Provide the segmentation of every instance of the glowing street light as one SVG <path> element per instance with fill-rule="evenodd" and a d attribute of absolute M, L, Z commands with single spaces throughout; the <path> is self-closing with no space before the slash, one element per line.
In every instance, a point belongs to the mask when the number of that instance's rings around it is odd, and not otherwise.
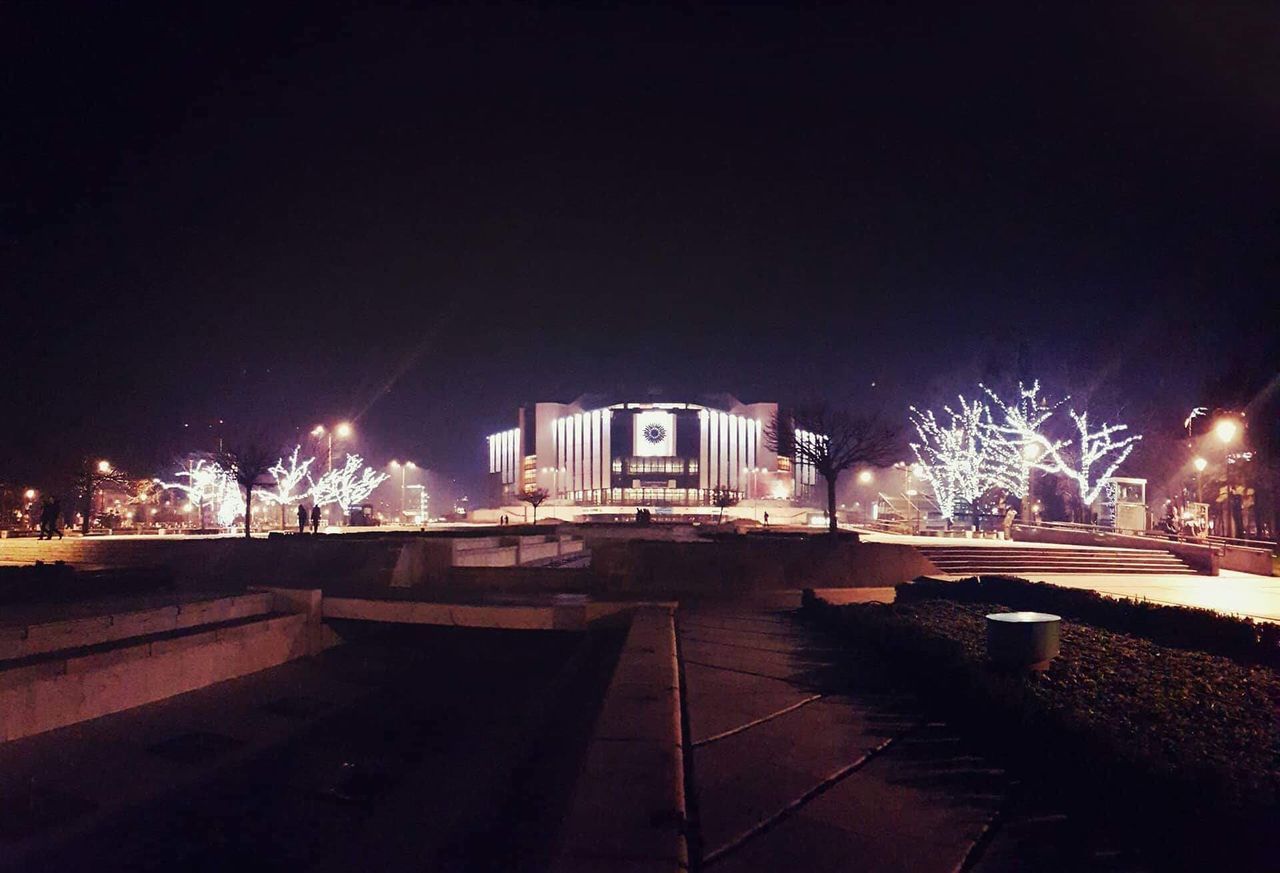
<path fill-rule="evenodd" d="M 99 461 L 97 464 L 97 468 L 98 472 L 103 474 L 110 473 L 112 468 L 110 462 L 104 459 Z"/>
<path fill-rule="evenodd" d="M 874 476 L 871 470 L 864 469 L 858 473 L 858 481 L 863 484 L 868 484 L 872 482 L 874 478 Z"/>
<path fill-rule="evenodd" d="M 1225 445 L 1232 443 L 1239 432 L 1239 425 L 1233 418 L 1220 418 L 1214 426 L 1214 433 L 1221 442 Z"/>
<path fill-rule="evenodd" d="M 353 434 L 353 427 L 350 422 L 343 421 L 331 428 L 326 428 L 324 424 L 319 424 L 310 431 L 311 435 L 318 438 L 323 436 L 327 438 L 327 464 L 326 473 L 333 470 L 333 441 L 335 434 L 340 439 L 349 439 Z"/>
<path fill-rule="evenodd" d="M 396 460 L 392 460 L 389 465 L 394 469 L 399 469 L 401 473 L 401 515 L 403 519 L 407 505 L 406 500 L 406 479 L 407 471 L 411 469 L 416 469 L 416 465 L 411 461 L 406 461 L 403 465 Z"/>
<path fill-rule="evenodd" d="M 33 489 L 27 489 L 24 493 L 24 497 L 29 501 L 34 499 L 36 495 L 36 491 Z"/>
<path fill-rule="evenodd" d="M 1193 460 L 1193 465 L 1197 472 L 1200 473 L 1206 469 L 1208 463 L 1206 459 L 1202 457 L 1198 457 Z"/>

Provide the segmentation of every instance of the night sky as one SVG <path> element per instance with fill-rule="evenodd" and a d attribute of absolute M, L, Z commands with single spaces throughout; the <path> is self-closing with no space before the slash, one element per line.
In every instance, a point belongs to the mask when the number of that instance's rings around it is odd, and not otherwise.
<path fill-rule="evenodd" d="M 1059 4 L 726 8 L 415 8 L 306 4 L 283 11 L 220 4 L 7 4 L 0 15 L 6 93 L 0 134 L 4 381 L 0 481 L 47 477 L 84 452 L 150 472 L 214 419 L 285 442 L 319 422 L 353 418 L 370 458 L 407 457 L 478 480 L 483 435 L 512 424 L 518 402 L 571 399 L 583 392 L 683 397 L 727 390 L 748 401 L 819 397 L 904 420 L 906 403 L 931 404 L 1022 361 L 1064 391 L 1101 397 L 1122 417 L 1162 415 L 1176 427 L 1222 361 L 1274 344 L 1280 245 L 1280 18 L 1273 4 Z"/>

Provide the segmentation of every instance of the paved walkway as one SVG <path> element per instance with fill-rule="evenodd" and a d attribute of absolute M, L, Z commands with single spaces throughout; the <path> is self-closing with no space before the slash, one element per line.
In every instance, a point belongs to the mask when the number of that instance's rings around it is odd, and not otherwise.
<path fill-rule="evenodd" d="M 893 686 L 877 664 L 853 660 L 793 617 L 798 595 L 776 595 L 772 603 L 682 606 L 677 616 L 692 759 L 691 812 L 695 825 L 689 849 L 703 860 L 700 869 L 712 871 L 882 871 L 1006 873 L 1017 870 L 1133 870 L 1095 836 L 1083 837 L 1063 811 L 1018 791 L 1003 770 L 965 748 L 951 727 L 925 717 L 915 699 Z M 884 599 L 892 590 L 882 589 L 850 600 Z"/>
<path fill-rule="evenodd" d="M 692 851 L 700 850 L 704 868 L 723 871 L 861 869 L 883 871 L 950 871 L 958 867 L 988 824 L 1005 794 L 1005 774 L 959 749 L 957 737 L 943 725 L 927 722 L 910 699 L 867 676 L 838 675 L 804 630 L 779 608 L 707 606 L 681 609 L 678 623 L 693 760 L 693 784 L 698 828 Z"/>

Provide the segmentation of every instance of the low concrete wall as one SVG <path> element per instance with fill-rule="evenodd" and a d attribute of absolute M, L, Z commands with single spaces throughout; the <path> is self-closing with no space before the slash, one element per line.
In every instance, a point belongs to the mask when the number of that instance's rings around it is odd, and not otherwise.
<path fill-rule="evenodd" d="M 0 672 L 0 740 L 7 741 L 139 706 L 272 667 L 307 654 L 307 619 L 306 615 L 288 615 L 61 659 L 42 660 L 31 665 Z"/>
<path fill-rule="evenodd" d="M 536 605 L 504 604 L 471 604 L 359 598 L 325 597 L 322 604 L 325 619 L 338 619 L 397 623 L 524 630 L 584 630 L 592 622 L 634 608 L 634 603 L 595 603 L 582 598 L 567 598 L 562 601 Z"/>
<path fill-rule="evenodd" d="M 603 702 L 563 826 L 559 848 L 550 868 L 553 873 L 579 873 L 590 870 L 686 871 L 689 867 L 688 849 L 684 835 L 687 812 L 685 789 L 679 675 L 672 608 L 652 606 L 637 609 Z"/>
<path fill-rule="evenodd" d="M 1265 549 L 1251 548 L 1225 544 L 1221 546 L 1220 566 L 1225 569 L 1267 576 L 1273 575 L 1272 553 Z"/>
<path fill-rule="evenodd" d="M 461 567 L 506 567 L 518 565 L 518 546 L 513 545 L 493 548 L 479 549 L 471 549 L 457 553 L 454 559 L 454 566 Z"/>
<path fill-rule="evenodd" d="M 11 625 L 0 628 L 0 661 L 19 659 L 56 651 L 92 646 L 119 640 L 262 615 L 272 611 L 273 599 L 270 594 L 262 593 L 211 599 L 124 612 L 19 626 Z M 279 610 L 291 612 L 301 610 Z"/>
<path fill-rule="evenodd" d="M 1013 536 L 1014 541 L 1089 546 L 1139 549 L 1153 551 L 1167 551 L 1177 556 L 1200 575 L 1218 576 L 1220 561 L 1219 551 L 1210 545 L 1160 540 L 1141 536 L 1014 525 Z"/>
<path fill-rule="evenodd" d="M 733 537 L 718 541 L 689 543 L 641 541 L 599 542 L 592 550 L 592 571 L 600 577 L 601 590 L 615 594 L 642 593 L 648 596 L 673 596 L 697 594 L 731 594 L 745 591 L 815 587 L 839 588 L 889 586 L 939 570 L 912 546 L 882 543 L 857 543 L 816 536 L 791 538 Z"/>

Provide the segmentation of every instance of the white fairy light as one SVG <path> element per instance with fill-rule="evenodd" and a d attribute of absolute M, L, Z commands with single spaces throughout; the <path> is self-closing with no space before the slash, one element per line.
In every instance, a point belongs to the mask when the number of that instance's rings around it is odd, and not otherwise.
<path fill-rule="evenodd" d="M 1039 398 L 1040 385 L 1037 379 L 1029 388 L 1019 381 L 1017 400 L 1011 404 L 1005 403 L 991 388 L 979 383 L 1001 415 L 1000 421 L 990 415 L 985 426 L 989 433 L 1000 437 L 992 446 L 994 454 L 998 455 L 991 467 L 991 473 L 997 484 L 1022 499 L 1029 493 L 1031 470 L 1036 469 L 1051 471 L 1059 452 L 1070 444 L 1070 440 L 1053 440 L 1045 435 L 1045 425 L 1065 400 L 1050 403 Z"/>
<path fill-rule="evenodd" d="M 1096 430 L 1091 431 L 1088 421 L 1088 413 L 1078 413 L 1073 409 L 1069 414 L 1076 426 L 1078 434 L 1077 448 L 1074 459 L 1063 458 L 1056 452 L 1054 456 L 1055 471 L 1074 479 L 1077 484 L 1083 504 L 1090 505 L 1097 499 L 1106 483 L 1133 450 L 1136 442 L 1142 439 L 1141 435 L 1133 434 L 1116 439 L 1115 435 L 1128 430 L 1125 424 L 1109 425 L 1105 423 Z M 1104 462 L 1109 455 L 1113 455 L 1104 472 L 1097 474 L 1093 467 Z"/>
<path fill-rule="evenodd" d="M 910 445 L 921 467 L 923 476 L 933 488 L 935 498 L 944 517 L 952 518 L 959 503 L 972 504 L 995 483 L 993 468 L 1005 454 L 1007 440 L 998 432 L 989 427 L 989 411 L 982 401 L 968 401 L 961 395 L 958 409 L 943 407 L 950 423 L 941 425 L 932 411 L 910 407 L 911 419 L 921 440 Z"/>
<path fill-rule="evenodd" d="M 270 502 L 280 505 L 286 505 L 304 497 L 306 493 L 294 494 L 295 490 L 308 475 L 310 467 L 315 461 L 314 457 L 299 462 L 300 446 L 296 446 L 287 462 L 283 457 L 269 471 L 274 478 L 275 491 L 260 489 L 255 492 Z"/>
<path fill-rule="evenodd" d="M 183 492 L 194 506 L 200 509 L 203 518 L 203 507 L 211 507 L 214 517 L 221 526 L 230 526 L 243 511 L 243 497 L 233 475 L 217 463 L 199 459 L 188 468 L 179 470 L 174 475 L 178 478 L 185 478 L 186 482 L 165 482 L 157 478 L 153 480 L 164 489 L 174 489 Z"/>
<path fill-rule="evenodd" d="M 379 484 L 389 478 L 389 474 L 381 473 L 367 466 L 360 470 L 364 460 L 360 455 L 347 454 L 344 466 L 327 471 L 319 480 L 312 480 L 309 492 L 316 505 L 323 506 L 337 503 L 344 512 L 365 500 Z"/>

